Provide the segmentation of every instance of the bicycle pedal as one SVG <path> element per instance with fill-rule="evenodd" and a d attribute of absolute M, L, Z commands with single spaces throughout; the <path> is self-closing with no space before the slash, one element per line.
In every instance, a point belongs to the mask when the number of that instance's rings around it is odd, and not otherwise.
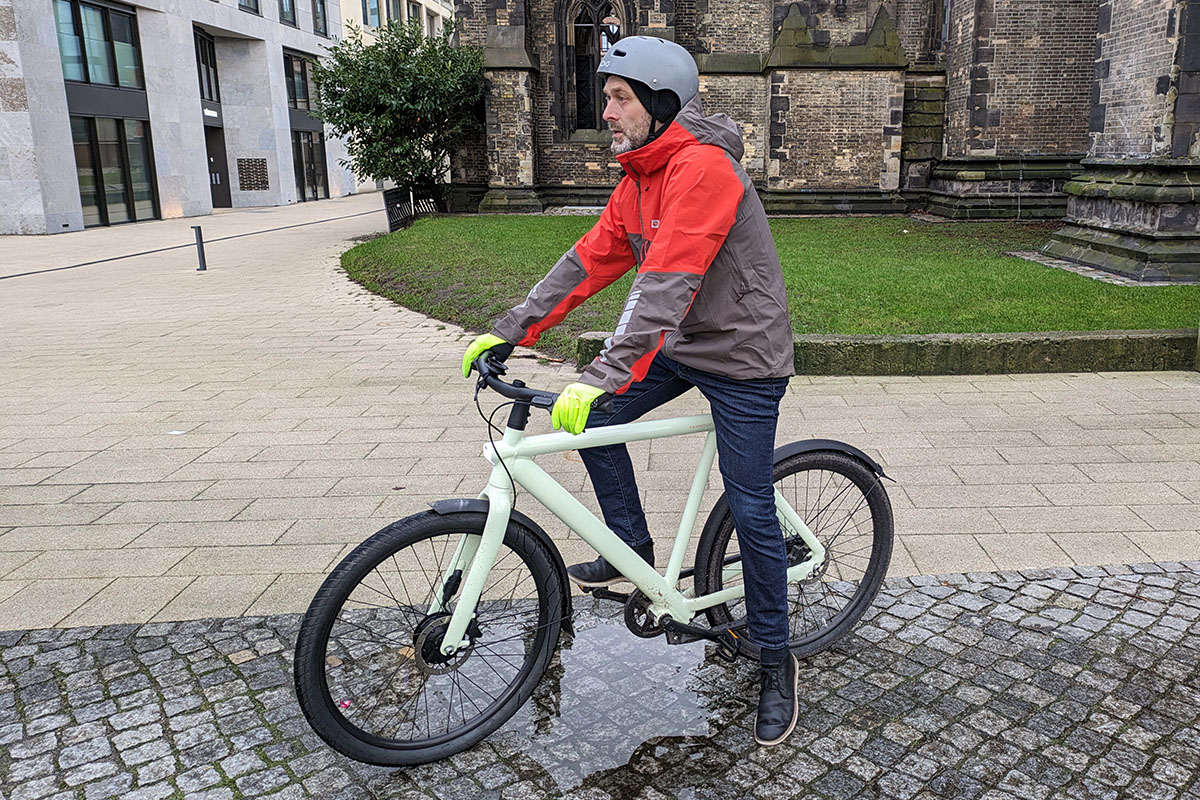
<path fill-rule="evenodd" d="M 590 587 L 582 589 L 586 592 L 589 592 L 598 599 L 607 600 L 612 600 L 624 603 L 630 598 L 631 594 L 613 591 L 605 587 Z"/>
<path fill-rule="evenodd" d="M 741 639 L 731 630 L 726 630 L 726 635 L 720 637 L 716 639 L 717 649 L 716 651 L 717 655 L 731 663 L 735 662 L 741 650 Z"/>
<path fill-rule="evenodd" d="M 702 640 L 703 637 L 673 628 L 666 629 L 666 637 L 667 643 L 671 645 L 686 644 Z"/>

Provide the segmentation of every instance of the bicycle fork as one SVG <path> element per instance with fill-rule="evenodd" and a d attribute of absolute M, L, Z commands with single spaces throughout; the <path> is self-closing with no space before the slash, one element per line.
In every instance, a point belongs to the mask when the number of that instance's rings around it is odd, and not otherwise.
<path fill-rule="evenodd" d="M 465 535 L 459 543 L 456 552 L 443 575 L 431 604 L 430 613 L 443 613 L 453 593 L 446 593 L 456 573 L 465 573 L 458 591 L 458 598 L 440 648 L 442 655 L 449 656 L 471 643 L 465 638 L 488 576 L 494 564 L 509 524 L 512 507 L 512 490 L 503 472 L 494 469 L 484 493 L 489 501 L 488 515 L 482 535 Z"/>

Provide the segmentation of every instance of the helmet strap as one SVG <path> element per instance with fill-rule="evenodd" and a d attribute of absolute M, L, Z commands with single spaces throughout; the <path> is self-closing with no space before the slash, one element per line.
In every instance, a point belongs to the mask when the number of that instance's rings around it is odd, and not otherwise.
<path fill-rule="evenodd" d="M 653 90 L 645 83 L 633 79 L 625 78 L 651 119 L 650 130 L 647 140 L 647 144 L 653 141 L 664 131 L 668 128 L 680 109 L 678 99 L 673 92 L 662 90 Z"/>

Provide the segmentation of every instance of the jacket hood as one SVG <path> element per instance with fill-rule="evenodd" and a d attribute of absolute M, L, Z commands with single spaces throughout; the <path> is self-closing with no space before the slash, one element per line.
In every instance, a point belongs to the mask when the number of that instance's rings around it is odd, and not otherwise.
<path fill-rule="evenodd" d="M 727 151 L 736 161 L 740 161 L 744 153 L 744 145 L 739 126 L 730 117 L 723 113 L 705 116 L 698 96 L 692 99 L 678 114 L 675 121 L 695 137 L 699 143 L 717 145 Z"/>
<path fill-rule="evenodd" d="M 646 175 L 663 167 L 677 151 L 685 147 L 696 144 L 716 145 L 727 151 L 735 161 L 739 161 L 744 153 L 744 147 L 739 127 L 730 117 L 722 113 L 709 116 L 704 115 L 700 100 L 698 95 L 687 103 L 666 130 L 653 141 L 630 152 L 617 155 L 616 160 L 629 171 Z"/>

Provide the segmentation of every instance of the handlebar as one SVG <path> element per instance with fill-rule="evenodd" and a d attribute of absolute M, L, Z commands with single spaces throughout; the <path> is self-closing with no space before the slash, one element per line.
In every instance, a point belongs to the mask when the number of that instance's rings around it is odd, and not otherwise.
<path fill-rule="evenodd" d="M 479 372 L 481 380 L 490 388 L 503 396 L 513 400 L 528 402 L 535 407 L 551 410 L 557 398 L 558 394 L 527 388 L 521 381 L 507 382 L 498 377 L 507 372 L 507 367 L 501 362 L 493 359 L 486 352 L 475 360 L 474 367 Z"/>
<path fill-rule="evenodd" d="M 497 393 L 507 398 L 520 402 L 527 402 L 534 407 L 550 410 L 558 399 L 558 394 L 529 388 L 520 381 L 506 382 L 499 377 L 507 372 L 507 367 L 501 362 L 494 359 L 486 352 L 475 359 L 474 368 L 480 373 L 480 380 Z M 604 395 L 593 403 L 593 408 L 607 413 L 612 411 L 612 395 Z"/>

